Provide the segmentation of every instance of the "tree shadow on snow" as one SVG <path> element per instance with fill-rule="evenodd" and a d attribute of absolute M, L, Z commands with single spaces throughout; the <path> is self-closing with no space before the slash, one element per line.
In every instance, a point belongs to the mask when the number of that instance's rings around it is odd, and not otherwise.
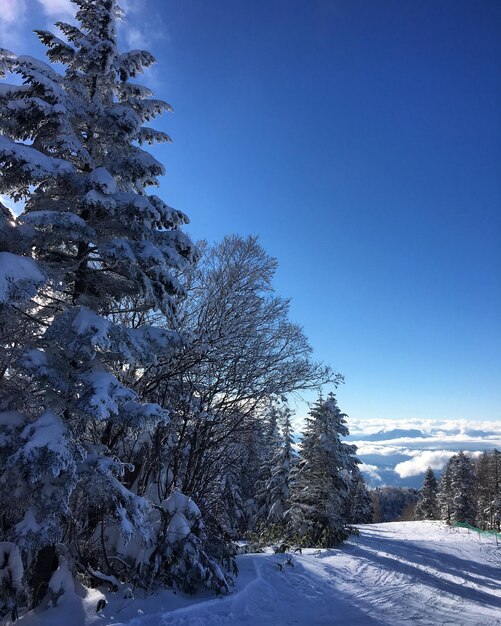
<path fill-rule="evenodd" d="M 349 552 L 354 555 L 373 562 L 377 565 L 386 567 L 390 571 L 395 571 L 419 581 L 425 585 L 449 594 L 475 602 L 497 608 L 501 608 L 501 597 L 496 598 L 490 594 L 480 590 L 473 589 L 463 584 L 445 580 L 432 572 L 425 571 L 410 563 L 404 563 L 399 560 L 402 556 L 414 562 L 419 555 L 423 560 L 418 563 L 424 566 L 429 565 L 444 573 L 462 578 L 475 583 L 499 589 L 499 583 L 500 569 L 489 566 L 482 566 L 460 558 L 419 547 L 414 546 L 407 548 L 403 547 L 401 542 L 387 540 L 381 543 L 377 548 L 378 552 L 358 544 L 349 546 Z M 494 577 L 490 585 L 484 580 L 480 581 L 468 574 L 467 568 L 478 570 L 481 577 L 490 576 Z M 388 557 L 379 552 L 389 552 Z M 454 566 L 449 566 L 452 561 Z"/>
<path fill-rule="evenodd" d="M 438 549 L 427 548 L 416 542 L 405 542 L 383 539 L 376 549 L 380 551 L 385 551 L 395 555 L 405 557 L 412 561 L 416 561 L 416 556 L 420 557 L 419 563 L 424 566 L 428 565 L 446 573 L 466 579 L 470 582 L 497 590 L 500 589 L 501 568 L 456 556 L 446 552 L 442 552 Z M 357 544 L 358 547 L 364 547 Z"/>

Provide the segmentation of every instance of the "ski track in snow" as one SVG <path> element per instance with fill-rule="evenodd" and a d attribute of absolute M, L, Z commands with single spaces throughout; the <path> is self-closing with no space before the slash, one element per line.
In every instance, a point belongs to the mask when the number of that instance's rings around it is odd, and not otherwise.
<path fill-rule="evenodd" d="M 497 546 L 494 537 L 481 537 L 464 529 L 451 529 L 439 522 L 399 522 L 360 526 L 360 537 L 352 537 L 341 549 L 323 550 L 317 555 L 314 550 L 304 550 L 302 555 L 294 555 L 294 567 L 285 565 L 281 572 L 276 563 L 285 563 L 285 556 L 270 553 L 245 555 L 237 558 L 240 570 L 234 593 L 223 598 L 188 598 L 178 594 L 133 601 L 127 610 L 117 612 L 119 600 L 108 595 L 109 604 L 102 613 L 95 614 L 95 599 L 86 602 L 86 626 L 206 626 L 247 624 L 254 626 L 315 626 L 336 624 L 368 626 L 397 626 L 402 625 L 501 626 L 501 545 Z M 73 621 L 51 621 L 46 611 L 46 622 L 29 615 L 17 622 L 22 626 L 78 625 Z M 61 605 L 53 613 L 65 610 Z"/>

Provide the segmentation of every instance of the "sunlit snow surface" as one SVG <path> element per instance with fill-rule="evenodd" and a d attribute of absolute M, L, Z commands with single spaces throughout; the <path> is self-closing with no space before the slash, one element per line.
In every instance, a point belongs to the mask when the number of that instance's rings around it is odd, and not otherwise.
<path fill-rule="evenodd" d="M 193 598 L 169 592 L 147 599 L 123 600 L 123 590 L 116 594 L 107 593 L 108 606 L 97 615 L 95 609 L 100 593 L 93 590 L 83 602 L 78 597 L 68 598 L 61 606 L 38 615 L 27 615 L 17 623 L 21 626 L 65 626 L 127 624 L 131 626 L 200 626 L 249 624 L 257 626 L 342 624 L 346 625 L 461 625 L 490 626 L 501 625 L 501 545 L 497 547 L 494 537 L 481 537 L 462 529 L 449 529 L 439 522 L 397 522 L 360 526 L 360 537 L 354 537 L 339 550 L 304 550 L 302 555 L 294 555 L 294 567 L 285 565 L 282 572 L 276 564 L 285 562 L 286 556 L 271 553 L 238 556 L 240 572 L 234 593 L 224 598 L 199 597 Z"/>

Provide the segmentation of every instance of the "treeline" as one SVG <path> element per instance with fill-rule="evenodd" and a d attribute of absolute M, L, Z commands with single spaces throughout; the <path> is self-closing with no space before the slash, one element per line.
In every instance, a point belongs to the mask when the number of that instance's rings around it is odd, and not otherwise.
<path fill-rule="evenodd" d="M 414 516 L 414 510 L 419 499 L 419 494 L 416 489 L 399 487 L 378 487 L 370 491 L 373 507 L 373 522 L 377 523 L 395 521 L 405 521 L 412 520 Z"/>
<path fill-rule="evenodd" d="M 416 509 L 416 519 L 441 519 L 450 523 L 465 522 L 485 530 L 501 530 L 501 453 L 496 449 L 490 452 L 486 451 L 476 460 L 462 452 L 452 456 L 443 471 L 439 482 L 430 467 L 426 472 L 419 502 Z"/>
<path fill-rule="evenodd" d="M 357 466 L 354 447 L 341 442 L 349 430 L 333 395 L 321 396 L 308 416 L 299 451 L 294 448 L 287 396 L 338 384 L 342 378 L 314 360 L 303 330 L 288 319 L 289 302 L 275 294 L 272 284 L 276 263 L 252 237 L 229 236 L 217 244 L 194 244 L 181 228 L 189 219 L 148 191 L 165 169 L 143 146 L 170 139 L 164 132 L 153 129 L 148 123 L 170 107 L 137 82 L 137 75 L 155 60 L 145 51 L 118 52 L 116 44 L 116 21 L 121 15 L 115 0 L 76 0 L 78 25 L 59 23 L 65 41 L 46 31 L 37 31 L 51 61 L 61 63 L 64 72 L 33 58 L 0 50 L 0 75 L 17 74 L 15 84 L 0 84 L 0 194 L 25 203 L 18 217 L 0 203 L 0 611 L 15 614 L 17 606 L 55 606 L 62 594 L 74 592 L 75 580 L 87 585 L 128 583 L 150 591 L 164 584 L 192 592 L 203 586 L 222 594 L 228 591 L 234 569 L 234 540 L 246 533 L 308 545 L 331 546 L 345 540 L 353 523 L 371 519 L 371 501 Z"/>

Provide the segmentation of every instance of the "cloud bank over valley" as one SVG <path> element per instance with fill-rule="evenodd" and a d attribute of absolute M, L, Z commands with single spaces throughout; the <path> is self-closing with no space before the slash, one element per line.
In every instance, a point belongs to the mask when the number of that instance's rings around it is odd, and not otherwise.
<path fill-rule="evenodd" d="M 484 450 L 501 449 L 501 421 L 489 421 L 407 420 L 348 419 L 350 434 L 346 441 L 357 445 L 358 451 L 357 455 L 362 462 L 361 469 L 370 487 L 390 485 L 420 488 L 425 470 L 429 466 L 439 475 L 452 455 L 463 450 L 475 457 L 481 454 Z"/>

